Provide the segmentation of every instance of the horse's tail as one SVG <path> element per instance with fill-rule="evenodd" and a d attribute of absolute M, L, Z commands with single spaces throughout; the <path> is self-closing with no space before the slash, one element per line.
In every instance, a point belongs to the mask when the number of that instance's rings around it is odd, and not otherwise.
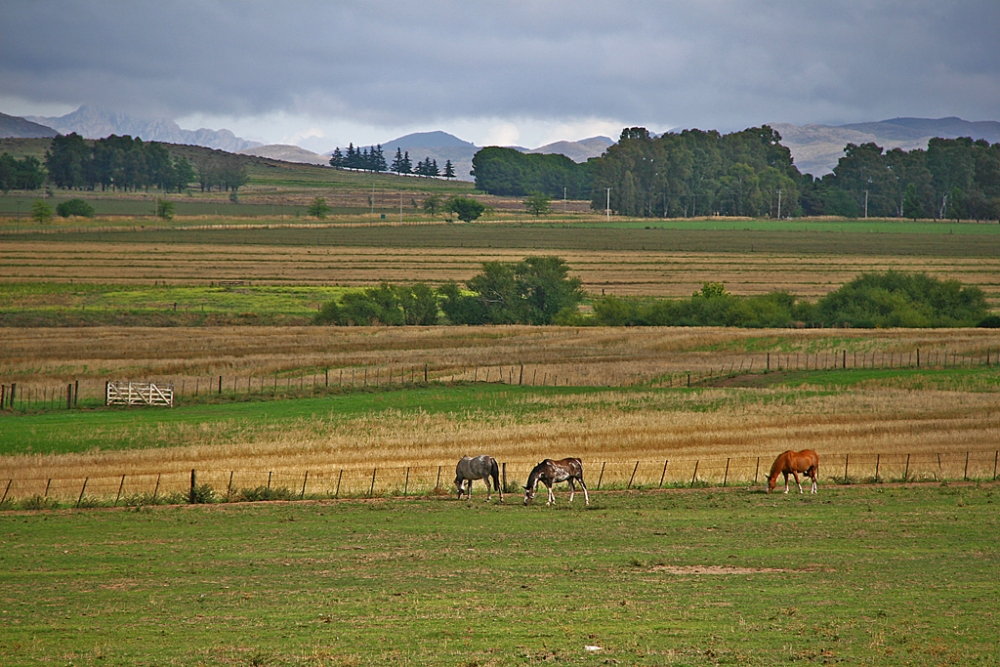
<path fill-rule="evenodd" d="M 499 465 L 495 458 L 491 458 L 491 464 L 490 475 L 493 479 L 495 490 L 499 492 L 502 492 L 499 479 Z"/>

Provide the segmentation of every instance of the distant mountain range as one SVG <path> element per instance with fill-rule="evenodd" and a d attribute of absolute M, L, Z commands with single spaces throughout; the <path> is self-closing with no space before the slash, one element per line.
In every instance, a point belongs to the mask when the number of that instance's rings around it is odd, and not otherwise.
<path fill-rule="evenodd" d="M 197 145 L 232 152 L 261 145 L 260 143 L 246 140 L 236 136 L 230 130 L 212 130 L 203 128 L 194 131 L 181 129 L 174 121 L 166 118 L 142 119 L 85 105 L 71 113 L 60 117 L 47 117 L 27 116 L 25 120 L 48 127 L 63 135 L 75 132 L 87 139 L 98 139 L 113 135 L 128 135 L 141 138 L 145 141 L 157 141 L 167 143 Z"/>
<path fill-rule="evenodd" d="M 265 145 L 238 137 L 228 130 L 183 130 L 171 119 L 142 119 L 85 105 L 71 113 L 60 117 L 18 117 L 0 113 L 0 137 L 39 138 L 74 132 L 91 139 L 127 134 L 148 141 L 193 145 L 293 162 L 327 165 L 331 152 L 320 154 L 292 145 Z M 769 124 L 782 135 L 782 143 L 789 148 L 800 172 L 820 176 L 833 170 L 848 143 L 860 144 L 872 142 L 886 149 L 899 148 L 906 150 L 925 148 L 932 137 L 950 138 L 970 137 L 1000 144 L 1000 121 L 971 122 L 955 117 L 937 119 L 903 118 L 835 126 L 814 124 L 801 126 L 785 123 Z M 436 160 L 441 170 L 448 159 L 453 163 L 458 179 L 471 181 L 472 158 L 480 147 L 441 130 L 409 134 L 381 143 L 387 161 L 391 162 L 397 148 L 409 153 L 412 163 L 429 158 Z M 578 141 L 560 141 L 536 148 L 512 147 L 527 153 L 562 154 L 579 163 L 600 155 L 615 142 L 607 137 L 600 136 Z"/>
<path fill-rule="evenodd" d="M 818 176 L 831 172 L 844 152 L 847 143 L 860 144 L 872 142 L 886 149 L 899 148 L 904 150 L 925 149 L 930 139 L 935 137 L 946 138 L 970 137 L 975 140 L 983 139 L 993 143 L 1000 142 L 1000 122 L 993 121 L 971 122 L 955 117 L 937 119 L 897 118 L 883 121 L 832 126 L 824 125 L 810 125 L 800 126 L 784 123 L 769 124 L 782 136 L 782 144 L 789 148 L 800 171 Z"/>
<path fill-rule="evenodd" d="M 0 113 L 0 138 L 43 138 L 56 136 L 57 132 L 53 128 L 27 120 L 23 118 Z"/>
<path fill-rule="evenodd" d="M 383 152 L 388 163 L 392 162 L 397 149 L 409 154 L 412 164 L 427 158 L 435 160 L 442 171 L 447 160 L 452 162 L 458 180 L 472 181 L 472 159 L 481 147 L 442 131 L 433 131 L 405 135 L 381 144 Z M 606 137 L 593 137 L 576 142 L 562 141 L 532 149 L 513 147 L 524 152 L 549 154 L 560 153 L 577 162 L 585 162 L 588 158 L 599 156 L 614 142 Z M 288 161 L 316 164 L 327 164 L 333 151 L 322 154 L 317 154 L 295 146 L 275 144 L 254 147 L 238 151 L 244 154 Z M 358 149 L 370 149 L 372 146 L 357 146 Z M 343 153 L 347 146 L 340 146 Z"/>

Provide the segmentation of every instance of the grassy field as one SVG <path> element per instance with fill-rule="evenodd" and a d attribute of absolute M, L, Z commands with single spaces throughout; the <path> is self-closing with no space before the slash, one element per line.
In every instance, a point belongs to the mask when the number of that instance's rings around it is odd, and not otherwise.
<path fill-rule="evenodd" d="M 0 660 L 11 665 L 402 665 L 507 666 L 555 662 L 588 665 L 777 665 L 792 662 L 896 665 L 995 664 L 1000 606 L 995 568 L 998 552 L 997 486 L 937 486 L 823 489 L 818 497 L 770 495 L 745 491 L 594 492 L 589 509 L 561 494 L 555 508 L 434 499 L 355 501 L 0 514 L 4 584 L 0 596 Z"/>

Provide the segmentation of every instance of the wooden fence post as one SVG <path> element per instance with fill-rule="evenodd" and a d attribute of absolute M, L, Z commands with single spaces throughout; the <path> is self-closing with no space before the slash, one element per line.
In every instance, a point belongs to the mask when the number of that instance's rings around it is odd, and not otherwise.
<path fill-rule="evenodd" d="M 408 490 L 408 483 L 410 472 L 410 467 L 406 467 L 406 473 L 405 477 L 403 494 L 404 498 L 407 494 Z"/>
<path fill-rule="evenodd" d="M 157 497 L 160 483 L 161 474 L 158 473 L 156 484 L 154 488 L 153 500 L 155 501 Z"/>
<path fill-rule="evenodd" d="M 727 487 L 728 473 L 730 466 L 731 458 L 727 458 L 726 468 L 725 471 L 724 476 L 723 487 Z"/>
<path fill-rule="evenodd" d="M 223 385 L 223 379 L 222 375 L 219 376 L 218 385 L 218 395 L 220 395 L 221 397 Z"/>
<path fill-rule="evenodd" d="M 524 369 L 524 365 L 522 364 L 521 363 L 520 368 L 518 384 L 519 386 L 523 384 Z"/>
<path fill-rule="evenodd" d="M 118 502 L 120 498 L 122 493 L 126 475 L 123 474 L 122 477 L 119 488 L 114 505 L 116 507 Z"/>
<path fill-rule="evenodd" d="M 696 464 L 694 468 L 694 471 L 692 477 L 691 484 L 692 488 L 697 478 L 697 473 L 700 461 L 701 460 L 696 460 Z"/>
<path fill-rule="evenodd" d="M 758 482 L 758 479 L 760 462 L 760 458 L 759 456 L 757 457 L 754 481 L 755 486 Z"/>
<path fill-rule="evenodd" d="M 5 500 L 7 496 L 13 480 L 10 478 L 6 487 L 2 498 L 0 498 L 0 504 L 2 504 Z"/>
<path fill-rule="evenodd" d="M 765 367 L 766 372 L 770 372 L 770 354 L 769 351 L 766 355 L 766 369 Z"/>
<path fill-rule="evenodd" d="M 904 473 L 904 482 L 909 480 L 908 479 L 908 472 L 910 461 L 910 454 L 907 454 L 906 463 Z"/>
<path fill-rule="evenodd" d="M 234 476 L 234 471 L 231 471 L 229 481 L 227 487 L 227 502 L 231 497 L 232 487 Z"/>
<path fill-rule="evenodd" d="M 73 386 L 70 382 L 68 385 L 67 383 L 66 402 L 66 406 L 67 410 L 72 409 L 72 400 L 73 392 L 72 394 Z"/>
<path fill-rule="evenodd" d="M 993 481 L 996 481 L 997 475 L 997 469 L 998 459 L 1000 459 L 1000 450 L 999 450 L 995 452 L 994 470 L 993 475 Z"/>
<path fill-rule="evenodd" d="M 875 473 L 874 480 L 876 483 L 879 481 L 880 459 L 880 454 L 877 454 L 876 467 Z"/>
<path fill-rule="evenodd" d="M 89 477 L 86 477 L 76 504 L 76 507 L 79 508 L 82 502 Z"/>
<path fill-rule="evenodd" d="M 967 452 L 965 460 L 965 464 L 963 477 L 963 481 L 967 481 L 968 477 L 969 452 Z"/>
<path fill-rule="evenodd" d="M 918 347 L 916 350 L 916 367 L 919 369 L 921 365 L 920 358 L 920 350 Z"/>
<path fill-rule="evenodd" d="M 440 481 L 442 469 L 442 466 L 438 466 L 437 477 L 434 489 L 436 490 L 440 488 Z"/>
<path fill-rule="evenodd" d="M 267 483 L 267 487 L 268 491 L 271 487 L 271 483 L 273 472 L 274 471 L 269 471 L 268 476 Z"/>
<path fill-rule="evenodd" d="M 309 472 L 308 469 L 305 473 L 303 485 L 300 497 L 300 499 L 304 499 L 308 477 Z"/>
<path fill-rule="evenodd" d="M 428 365 L 429 364 L 425 363 L 424 370 L 424 383 L 428 385 Z"/>
<path fill-rule="evenodd" d="M 343 469 L 340 469 L 338 480 L 334 496 L 335 499 L 339 497 L 339 490 L 340 490 L 343 473 Z"/>
<path fill-rule="evenodd" d="M 846 484 L 848 480 L 849 454 L 845 454 L 845 464 L 844 479 L 844 483 Z"/>
<path fill-rule="evenodd" d="M 502 489 L 507 489 L 507 463 L 503 461 L 502 466 Z"/>
<path fill-rule="evenodd" d="M 194 505 L 196 498 L 196 472 L 194 468 L 191 471 L 190 484 L 189 503 Z"/>
<path fill-rule="evenodd" d="M 603 478 L 604 470 L 605 470 L 606 462 L 602 462 L 602 466 L 597 487 L 597 490 L 600 490 Z"/>
<path fill-rule="evenodd" d="M 635 465 L 634 469 L 626 489 L 630 489 L 634 480 L 640 462 L 638 460 Z"/>
<path fill-rule="evenodd" d="M 665 478 L 665 475 L 669 461 L 669 459 L 666 459 L 665 462 L 662 473 L 661 472 L 661 477 L 658 488 L 662 488 L 663 483 Z"/>
<path fill-rule="evenodd" d="M 375 483 L 377 468 L 373 468 L 373 472 L 370 490 L 369 495 L 369 497 L 373 497 L 373 492 Z"/>

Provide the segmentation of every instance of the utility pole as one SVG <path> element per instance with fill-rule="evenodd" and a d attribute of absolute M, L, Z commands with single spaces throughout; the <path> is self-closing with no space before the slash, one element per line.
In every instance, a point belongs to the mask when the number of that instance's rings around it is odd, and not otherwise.
<path fill-rule="evenodd" d="M 371 213 L 373 216 L 374 210 L 374 204 L 375 186 L 374 179 L 373 181 L 372 188 L 372 192 L 370 200 Z"/>
<path fill-rule="evenodd" d="M 400 224 L 402 224 L 402 216 L 403 218 L 402 210 L 403 206 L 402 201 L 402 193 L 400 190 L 399 195 L 399 216 Z"/>
<path fill-rule="evenodd" d="M 610 188 L 606 188 L 607 192 L 606 209 L 606 218 L 609 223 L 610 221 Z"/>
<path fill-rule="evenodd" d="M 781 202 L 782 190 L 778 188 L 777 195 L 778 193 L 777 215 L 777 219 L 780 220 L 781 218 Z"/>
<path fill-rule="evenodd" d="M 564 185 L 564 215 L 567 211 L 567 189 Z"/>
<path fill-rule="evenodd" d="M 865 193 L 864 208 L 864 218 L 867 219 L 868 217 L 868 191 L 866 188 Z"/>

